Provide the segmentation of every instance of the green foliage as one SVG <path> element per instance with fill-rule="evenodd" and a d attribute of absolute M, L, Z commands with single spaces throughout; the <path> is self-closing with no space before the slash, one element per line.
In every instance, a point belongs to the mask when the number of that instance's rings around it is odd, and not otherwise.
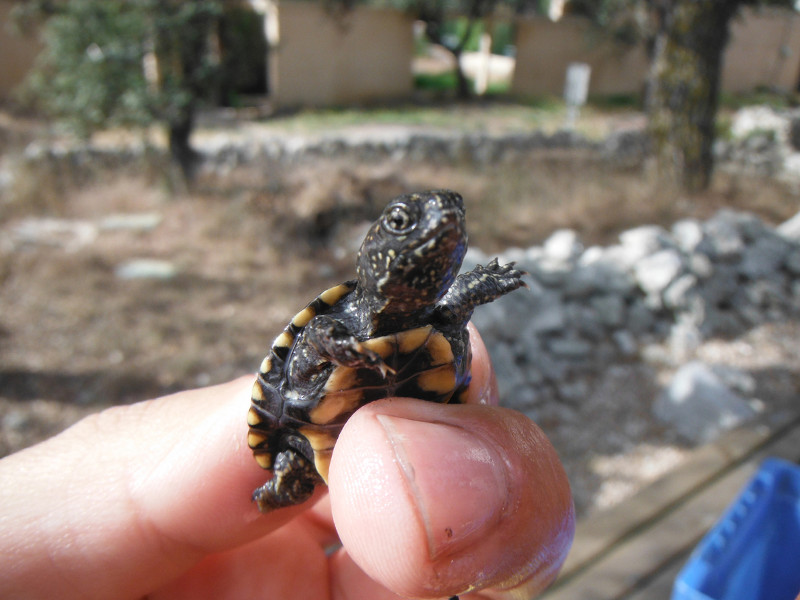
<path fill-rule="evenodd" d="M 67 121 L 80 133 L 86 133 L 105 124 L 142 125 L 150 120 L 152 99 L 142 68 L 146 47 L 148 24 L 144 14 L 138 10 L 128 10 L 124 3 L 87 0 L 73 0 L 64 6 L 64 11 L 48 18 L 43 31 L 45 48 L 29 82 L 31 90 L 48 112 Z"/>
<path fill-rule="evenodd" d="M 148 14 L 153 18 L 153 34 L 155 54 L 158 60 L 159 70 L 155 115 L 172 124 L 186 117 L 187 111 L 193 111 L 197 104 L 212 97 L 217 87 L 217 77 L 219 73 L 217 58 L 209 46 L 211 31 L 221 13 L 221 4 L 213 0 L 194 0 L 188 3 L 177 0 L 149 0 L 145 2 L 129 0 L 126 3 L 142 6 L 149 6 Z"/>
<path fill-rule="evenodd" d="M 69 0 L 58 4 L 42 3 L 42 13 L 52 12 L 42 26 L 45 48 L 29 81 L 29 89 L 47 112 L 67 122 L 79 133 L 85 134 L 102 127 L 115 126 L 145 126 L 157 121 L 171 122 L 193 108 L 212 88 L 217 66 L 208 48 L 209 31 L 220 12 L 220 2 L 205 0 L 189 2 L 146 0 Z M 154 65 L 153 57 L 157 57 L 157 77 L 146 77 L 144 64 Z"/>
<path fill-rule="evenodd" d="M 236 93 L 264 93 L 267 88 L 266 76 L 267 72 L 267 44 L 264 33 L 262 17 L 245 5 L 235 5 L 226 8 L 222 16 L 220 27 L 220 41 L 222 53 L 222 63 L 220 85 L 223 104 L 233 104 Z"/>
<path fill-rule="evenodd" d="M 442 92 L 455 90 L 457 86 L 457 77 L 454 70 L 436 74 L 431 74 L 423 73 L 415 74 L 414 79 L 415 89 L 437 92 Z"/>
<path fill-rule="evenodd" d="M 652 26 L 651 19 L 654 11 L 649 0 L 570 0 L 568 8 L 571 13 L 581 15 L 590 19 L 604 34 L 609 35 L 618 42 L 633 45 L 638 43 L 652 34 Z"/>
<path fill-rule="evenodd" d="M 482 22 L 472 24 L 468 18 L 464 17 L 457 17 L 459 18 L 445 20 L 442 27 L 442 38 L 448 48 L 456 48 L 463 40 L 462 51 L 469 52 L 473 52 L 479 50 L 479 41 L 484 29 Z"/>
<path fill-rule="evenodd" d="M 508 48 L 514 46 L 515 42 L 515 33 L 513 24 L 510 22 L 496 22 L 492 32 L 492 45 L 491 52 L 497 54 L 505 54 Z"/>

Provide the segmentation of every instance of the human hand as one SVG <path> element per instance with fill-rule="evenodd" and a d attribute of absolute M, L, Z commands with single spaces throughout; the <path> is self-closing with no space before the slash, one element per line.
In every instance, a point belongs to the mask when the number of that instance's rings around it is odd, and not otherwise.
<path fill-rule="evenodd" d="M 0 460 L 0 598 L 170 598 L 386 600 L 404 596 L 433 598 L 482 589 L 461 598 L 529 598 L 552 581 L 570 546 L 574 529 L 574 514 L 567 479 L 552 447 L 538 428 L 521 414 L 494 406 L 498 394 L 486 351 L 473 328 L 473 378 L 467 405 L 441 405 L 406 399 L 383 400 L 363 407 L 347 423 L 336 446 L 329 475 L 330 493 L 321 485 L 310 502 L 261 516 L 250 499 L 250 492 L 266 479 L 246 446 L 246 416 L 252 377 L 97 413 L 46 442 Z"/>

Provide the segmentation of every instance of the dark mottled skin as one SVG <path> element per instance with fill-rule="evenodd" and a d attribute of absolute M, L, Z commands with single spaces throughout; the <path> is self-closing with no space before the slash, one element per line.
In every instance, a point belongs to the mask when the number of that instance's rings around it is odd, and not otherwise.
<path fill-rule="evenodd" d="M 401 196 L 391 201 L 367 234 L 357 258 L 357 279 L 330 290 L 309 304 L 313 317 L 305 324 L 295 316 L 301 327 L 291 323 L 275 343 L 254 387 L 251 430 L 259 436 L 249 443 L 256 454 L 262 453 L 262 466 L 273 469 L 274 477 L 252 495 L 262 512 L 305 501 L 313 492 L 315 485 L 323 481 L 315 466 L 313 445 L 299 429 L 315 427 L 334 442 L 346 419 L 359 406 L 380 397 L 403 394 L 439 402 L 456 401 L 469 382 L 469 336 L 466 325 L 474 309 L 524 285 L 520 278 L 524 274 L 510 265 L 498 265 L 497 260 L 456 277 L 468 246 L 462 197 L 453 191 L 441 190 Z M 361 345 L 364 341 L 432 324 L 435 335 L 443 335 L 452 350 L 456 387 L 442 394 L 428 393 L 405 375 L 403 381 L 379 354 Z M 343 367 L 358 368 L 359 404 L 332 422 L 314 422 L 309 413 L 330 400 L 323 389 L 334 371 Z M 323 297 L 336 300 L 332 304 L 321 301 Z"/>

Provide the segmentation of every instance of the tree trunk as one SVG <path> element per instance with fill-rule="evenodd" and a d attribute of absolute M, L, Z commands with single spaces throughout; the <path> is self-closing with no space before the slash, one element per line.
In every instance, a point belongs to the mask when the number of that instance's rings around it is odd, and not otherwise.
<path fill-rule="evenodd" d="M 197 152 L 191 147 L 190 138 L 193 129 L 194 121 L 194 110 L 188 107 L 178 118 L 169 122 L 168 129 L 169 152 L 173 160 L 179 167 L 185 183 L 189 184 L 193 181 L 194 173 L 198 158 Z"/>
<path fill-rule="evenodd" d="M 713 147 L 723 55 L 728 40 L 730 22 L 743 0 L 658 0 L 653 2 L 657 27 L 652 44 L 651 68 L 648 78 L 646 94 L 646 107 L 649 119 L 649 130 L 655 149 L 660 176 L 668 182 L 691 193 L 706 189 L 710 184 L 713 167 Z"/>
<path fill-rule="evenodd" d="M 460 47 L 456 49 L 451 49 L 455 59 L 455 69 L 457 81 L 457 89 L 456 87 L 457 98 L 461 100 L 469 100 L 472 96 L 472 92 L 469 80 L 464 72 L 461 64 L 462 48 Z"/>
<path fill-rule="evenodd" d="M 170 156 L 179 167 L 185 184 L 191 184 L 199 155 L 190 146 L 190 139 L 198 109 L 202 101 L 213 99 L 219 89 L 217 79 L 218 55 L 213 47 L 218 23 L 216 10 L 212 2 L 183 3 L 178 0 L 162 0 L 159 5 L 154 33 L 155 51 L 159 65 L 159 78 L 161 114 L 168 131 Z"/>
<path fill-rule="evenodd" d="M 425 23 L 425 29 L 427 37 L 432 43 L 440 45 L 449 51 L 453 55 L 455 63 L 455 71 L 457 82 L 456 94 L 458 99 L 466 100 L 472 97 L 472 91 L 470 87 L 470 83 L 461 66 L 461 56 L 479 16 L 485 8 L 483 8 L 482 0 L 472 0 L 469 10 L 469 14 L 466 28 L 462 36 L 454 47 L 445 43 L 443 31 L 446 17 L 444 2 L 428 3 L 421 2 L 417 7 L 417 17 Z"/>

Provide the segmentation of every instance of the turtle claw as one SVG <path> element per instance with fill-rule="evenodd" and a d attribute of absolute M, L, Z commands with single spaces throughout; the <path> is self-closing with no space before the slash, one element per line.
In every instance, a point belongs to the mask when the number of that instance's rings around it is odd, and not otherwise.
<path fill-rule="evenodd" d="M 504 295 L 521 287 L 529 288 L 521 278 L 528 274 L 524 270 L 516 269 L 514 261 L 500 265 L 498 258 L 495 257 L 485 266 L 479 264 L 471 271 L 459 275 L 454 283 L 436 307 L 436 313 L 442 321 L 453 324 L 466 323 L 477 306 L 491 302 Z"/>
<path fill-rule="evenodd" d="M 486 266 L 477 265 L 474 270 L 467 275 L 471 276 L 475 281 L 474 285 L 483 289 L 483 293 L 488 297 L 482 303 L 491 301 L 505 294 L 522 287 L 529 287 L 521 278 L 529 273 L 515 267 L 515 261 L 500 265 L 498 258 L 494 258 Z"/>
<path fill-rule="evenodd" d="M 389 366 L 378 353 L 362 347 L 361 350 L 364 360 L 364 366 L 374 370 L 379 371 L 382 377 L 386 378 L 387 374 L 396 375 L 396 370 Z"/>
<path fill-rule="evenodd" d="M 381 364 L 377 366 L 377 367 L 380 372 L 382 377 L 386 378 L 387 374 L 396 375 L 396 370 L 391 367 L 387 365 L 381 360 Z"/>

